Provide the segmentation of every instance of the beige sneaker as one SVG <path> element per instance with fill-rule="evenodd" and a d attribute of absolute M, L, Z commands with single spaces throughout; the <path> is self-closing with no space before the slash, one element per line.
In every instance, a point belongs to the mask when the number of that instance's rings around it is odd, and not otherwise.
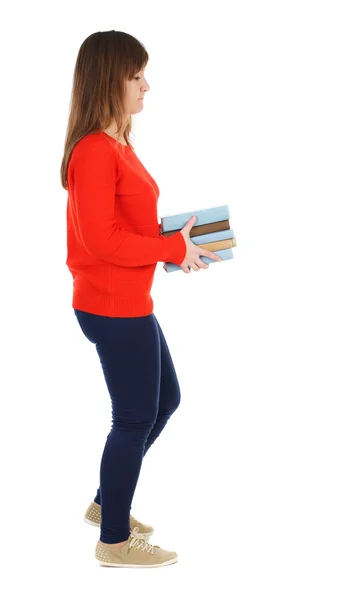
<path fill-rule="evenodd" d="M 84 517 L 84 521 L 88 524 L 95 526 L 100 526 L 101 514 L 101 509 L 100 505 L 93 501 L 89 506 L 86 511 Z"/>
<path fill-rule="evenodd" d="M 130 533 L 127 543 L 122 546 L 114 548 L 103 543 L 99 540 L 96 545 L 95 556 L 101 566 L 130 567 L 159 567 L 171 564 L 177 562 L 178 556 L 176 552 L 172 551 L 168 551 L 156 546 L 149 544 L 143 536 L 138 536 L 137 527 Z"/>
<path fill-rule="evenodd" d="M 93 501 L 89 506 L 86 511 L 84 517 L 84 521 L 88 524 L 95 526 L 100 526 L 101 518 L 101 506 Z M 149 525 L 144 524 L 139 521 L 130 514 L 130 527 L 131 531 L 136 527 L 138 528 L 138 532 L 142 534 L 147 537 L 150 537 L 154 533 L 154 529 Z"/>

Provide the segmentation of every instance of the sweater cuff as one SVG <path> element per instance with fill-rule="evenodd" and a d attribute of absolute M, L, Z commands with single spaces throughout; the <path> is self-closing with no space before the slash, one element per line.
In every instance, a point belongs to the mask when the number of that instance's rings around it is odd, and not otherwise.
<path fill-rule="evenodd" d="M 187 250 L 187 246 L 183 234 L 179 231 L 167 238 L 169 245 L 169 256 L 168 261 L 173 263 L 179 266 L 185 258 Z"/>

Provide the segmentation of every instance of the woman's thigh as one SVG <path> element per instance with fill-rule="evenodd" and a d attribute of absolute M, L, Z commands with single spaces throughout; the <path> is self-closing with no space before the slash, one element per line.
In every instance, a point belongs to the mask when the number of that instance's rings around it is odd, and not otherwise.
<path fill-rule="evenodd" d="M 115 427 L 124 423 L 147 424 L 155 421 L 158 412 L 161 369 L 161 354 L 159 330 L 153 313 L 143 317 L 108 317 L 94 314 L 74 309 L 80 328 L 88 340 L 95 344 L 112 403 L 112 419 Z"/>

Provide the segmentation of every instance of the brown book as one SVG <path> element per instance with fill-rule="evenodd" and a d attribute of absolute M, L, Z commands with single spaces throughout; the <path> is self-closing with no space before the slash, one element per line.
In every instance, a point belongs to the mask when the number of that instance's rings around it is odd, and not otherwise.
<path fill-rule="evenodd" d="M 230 229 L 229 219 L 215 222 L 207 223 L 206 224 L 193 226 L 189 234 L 191 238 L 196 236 Z M 165 232 L 160 231 L 161 235 L 166 236 L 164 237 L 169 237 L 178 231 L 182 231 L 179 229 Z"/>

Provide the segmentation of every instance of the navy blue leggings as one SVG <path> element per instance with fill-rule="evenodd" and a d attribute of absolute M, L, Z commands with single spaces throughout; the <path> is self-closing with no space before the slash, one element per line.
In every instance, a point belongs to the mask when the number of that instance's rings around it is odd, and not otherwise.
<path fill-rule="evenodd" d="M 115 543 L 127 540 L 130 533 L 130 514 L 133 497 L 139 476 L 143 457 L 164 428 L 166 423 L 180 403 L 180 389 L 172 359 L 164 335 L 154 314 L 138 317 L 115 317 L 101 316 L 80 310 L 74 309 L 80 327 L 86 338 L 96 346 L 111 400 L 112 410 L 112 426 L 106 441 L 100 465 L 100 482 L 95 501 L 101 505 L 101 518 L 100 541 L 107 543 Z"/>

